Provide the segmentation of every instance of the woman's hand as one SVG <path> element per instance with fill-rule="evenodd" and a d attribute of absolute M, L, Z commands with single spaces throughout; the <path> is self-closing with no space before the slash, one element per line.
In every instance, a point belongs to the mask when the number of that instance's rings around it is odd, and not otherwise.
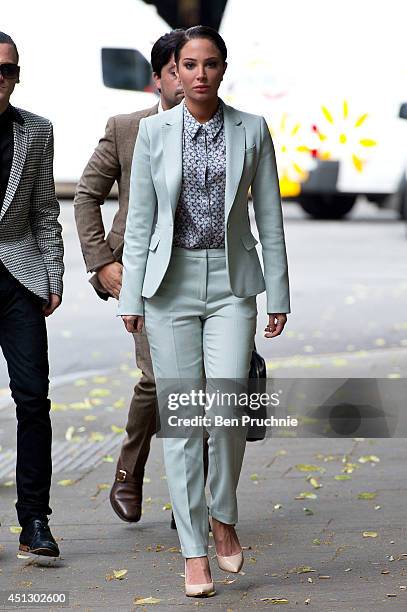
<path fill-rule="evenodd" d="M 287 315 L 284 313 L 269 313 L 269 322 L 264 331 L 267 332 L 263 335 L 267 338 L 272 338 L 277 336 L 281 334 L 287 321 Z"/>
<path fill-rule="evenodd" d="M 122 315 L 122 319 L 124 323 L 126 330 L 131 333 L 135 333 L 135 332 L 139 333 L 142 331 L 144 323 L 144 317 L 136 315 Z"/>

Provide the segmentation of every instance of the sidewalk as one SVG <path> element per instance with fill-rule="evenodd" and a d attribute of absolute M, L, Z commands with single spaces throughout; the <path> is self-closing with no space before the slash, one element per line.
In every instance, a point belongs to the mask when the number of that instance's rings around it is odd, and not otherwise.
<path fill-rule="evenodd" d="M 15 419 L 11 406 L 0 409 L 0 543 L 0 590 L 37 591 L 69 591 L 71 610 L 170 610 L 179 606 L 188 611 L 201 607 L 228 611 L 281 607 L 285 610 L 312 609 L 325 612 L 407 610 L 407 549 L 406 526 L 407 491 L 405 475 L 407 448 L 404 440 L 332 439 L 272 439 L 248 445 L 239 487 L 240 517 L 238 531 L 242 545 L 246 547 L 243 571 L 237 576 L 223 574 L 211 563 L 218 595 L 207 600 L 187 599 L 183 593 L 183 564 L 176 532 L 170 529 L 169 499 L 162 460 L 161 441 L 153 440 L 144 489 L 144 514 L 139 524 L 129 525 L 120 521 L 110 508 L 109 491 L 126 420 L 128 401 L 138 373 L 125 363 L 117 371 L 70 382 L 53 389 L 54 466 L 51 526 L 61 548 L 62 560 L 46 562 L 16 556 L 18 541 L 14 503 L 16 494 L 13 475 Z M 346 376 L 385 375 L 379 355 L 373 360 L 380 365 L 372 372 L 372 362 L 367 360 L 340 367 L 326 362 L 311 373 L 299 363 L 269 371 L 273 376 L 326 375 Z M 113 576 L 116 570 L 127 570 L 120 579 Z M 146 598 L 155 603 L 141 603 Z"/>

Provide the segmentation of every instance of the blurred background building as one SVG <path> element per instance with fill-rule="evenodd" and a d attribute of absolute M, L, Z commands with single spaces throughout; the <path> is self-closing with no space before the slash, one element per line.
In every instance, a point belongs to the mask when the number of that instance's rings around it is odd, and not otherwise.
<path fill-rule="evenodd" d="M 153 43 L 172 28 L 206 24 L 218 29 L 227 44 L 228 66 L 220 91 L 222 100 L 238 109 L 264 116 L 272 134 L 276 153 L 282 199 L 297 202 L 311 218 L 342 219 L 351 212 L 358 198 L 363 197 L 380 207 L 394 209 L 407 220 L 407 55 L 405 51 L 405 24 L 407 20 L 407 3 L 387 0 L 385 12 L 381 3 L 360 0 L 352 5 L 352 12 L 344 11 L 341 0 L 330 0 L 330 14 L 326 15 L 326 0 L 250 0 L 118 0 L 115 10 L 111 10 L 111 0 L 98 0 L 98 27 L 94 28 L 95 16 L 94 3 L 75 0 L 63 4 L 50 0 L 18 0 L 18 12 L 12 3 L 3 3 L 1 10 L 2 29 L 11 33 L 20 45 L 22 77 L 13 99 L 17 105 L 53 120 L 55 138 L 54 174 L 59 195 L 72 195 L 93 147 L 97 142 L 107 117 L 154 106 L 157 96 L 151 74 L 150 56 Z M 54 76 L 44 87 L 38 87 L 38 66 L 46 55 L 48 72 Z M 67 81 L 67 75 L 74 74 L 74 82 Z M 72 72 L 74 66 L 87 67 Z M 75 31 L 75 46 L 70 40 Z"/>
<path fill-rule="evenodd" d="M 226 3 L 226 0 L 143 0 L 148 4 L 152 4 L 156 6 L 158 12 L 163 19 L 174 28 L 179 27 L 189 27 L 198 24 L 208 25 L 218 30 Z"/>

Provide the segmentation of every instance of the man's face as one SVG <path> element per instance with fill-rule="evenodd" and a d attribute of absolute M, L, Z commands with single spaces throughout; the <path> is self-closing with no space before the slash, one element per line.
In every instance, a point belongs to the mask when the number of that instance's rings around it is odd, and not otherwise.
<path fill-rule="evenodd" d="M 11 95 L 18 80 L 17 78 L 12 79 L 4 78 L 0 72 L 0 108 L 7 108 Z M 17 59 L 14 48 L 12 45 L 5 43 L 0 43 L 0 64 L 13 63 L 17 63 Z"/>
<path fill-rule="evenodd" d="M 161 98 L 163 109 L 168 110 L 179 104 L 182 100 L 184 96 L 183 89 L 176 74 L 176 69 L 173 55 L 169 61 L 162 69 L 160 78 L 155 72 L 153 75 L 156 86 L 161 92 Z"/>

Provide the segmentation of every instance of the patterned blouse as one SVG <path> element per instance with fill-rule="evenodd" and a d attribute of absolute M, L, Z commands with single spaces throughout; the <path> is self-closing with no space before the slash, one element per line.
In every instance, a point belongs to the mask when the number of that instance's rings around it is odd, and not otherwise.
<path fill-rule="evenodd" d="M 193 117 L 184 103 L 183 114 L 184 127 L 183 132 L 183 172 L 181 192 L 175 215 L 174 235 L 173 246 L 194 249 L 224 248 L 225 244 L 224 239 L 224 208 L 226 173 L 226 150 L 222 101 L 220 102 L 217 112 L 207 123 L 201 124 Z"/>

